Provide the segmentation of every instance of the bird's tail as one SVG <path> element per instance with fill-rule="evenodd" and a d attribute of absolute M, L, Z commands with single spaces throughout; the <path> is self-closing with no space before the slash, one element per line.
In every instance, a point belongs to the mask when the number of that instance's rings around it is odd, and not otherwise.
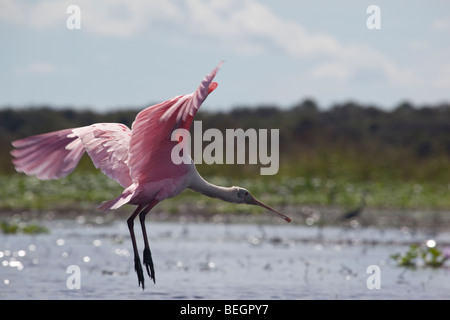
<path fill-rule="evenodd" d="M 116 198 L 103 203 L 97 207 L 100 210 L 104 212 L 116 209 L 129 202 L 132 197 L 134 194 L 137 186 L 136 184 L 132 184 L 122 192 L 123 193 Z"/>

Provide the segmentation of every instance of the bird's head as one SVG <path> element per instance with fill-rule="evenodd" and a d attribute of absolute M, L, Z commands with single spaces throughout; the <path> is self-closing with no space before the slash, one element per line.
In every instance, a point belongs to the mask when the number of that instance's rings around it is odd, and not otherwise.
<path fill-rule="evenodd" d="M 247 189 L 239 187 L 235 187 L 236 192 L 235 195 L 236 203 L 248 204 L 253 205 L 257 205 L 264 208 L 269 210 L 283 219 L 288 222 L 291 222 L 291 219 L 284 214 L 268 206 L 255 198 Z"/>

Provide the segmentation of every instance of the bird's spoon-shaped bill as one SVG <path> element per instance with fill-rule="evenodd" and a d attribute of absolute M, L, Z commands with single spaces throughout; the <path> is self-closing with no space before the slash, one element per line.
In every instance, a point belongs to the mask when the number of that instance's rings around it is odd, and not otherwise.
<path fill-rule="evenodd" d="M 253 197 L 252 196 L 251 204 L 257 205 L 269 210 L 274 213 L 276 214 L 283 219 L 289 223 L 291 220 L 289 217 L 282 213 L 272 208 L 258 200 Z"/>

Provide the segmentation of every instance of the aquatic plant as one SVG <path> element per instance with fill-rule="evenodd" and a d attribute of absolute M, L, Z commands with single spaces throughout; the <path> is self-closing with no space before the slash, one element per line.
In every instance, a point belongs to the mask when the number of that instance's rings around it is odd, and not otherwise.
<path fill-rule="evenodd" d="M 398 266 L 412 268 L 426 267 L 437 268 L 445 267 L 445 263 L 450 257 L 448 250 L 448 247 L 442 250 L 436 246 L 435 240 L 429 240 L 424 244 L 411 244 L 407 252 L 401 253 L 397 253 L 390 256 L 390 258 L 396 262 Z"/>
<path fill-rule="evenodd" d="M 0 224 L 0 230 L 5 234 L 15 234 L 19 233 L 28 234 L 34 234 L 49 233 L 49 229 L 41 225 L 34 223 L 28 223 L 30 224 L 2 221 Z"/>

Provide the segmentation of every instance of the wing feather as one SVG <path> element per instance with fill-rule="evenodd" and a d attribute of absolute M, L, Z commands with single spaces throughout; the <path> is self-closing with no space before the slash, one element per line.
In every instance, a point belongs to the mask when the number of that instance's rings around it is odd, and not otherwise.
<path fill-rule="evenodd" d="M 34 175 L 43 180 L 61 178 L 67 175 L 75 169 L 84 152 L 83 144 L 75 137 L 71 136 L 71 129 L 63 130 L 37 135 L 14 141 L 12 145 L 16 148 L 10 152 L 14 158 L 12 161 L 17 171 L 22 172 L 28 175 Z"/>
<path fill-rule="evenodd" d="M 211 92 L 217 87 L 217 83 L 212 82 L 221 64 L 221 62 L 216 68 L 203 79 L 199 87 L 194 93 L 175 97 L 164 102 L 149 107 L 140 112 L 137 116 L 132 126 L 132 134 L 130 142 L 129 159 L 130 174 L 133 182 L 152 181 L 156 181 L 168 178 L 180 176 L 188 170 L 187 166 L 175 165 L 171 159 L 171 151 L 179 141 L 171 141 L 171 135 L 173 131 L 179 128 L 189 129 L 191 125 L 193 118 L 201 105 L 208 95 Z"/>
<path fill-rule="evenodd" d="M 83 145 L 86 151 L 91 158 L 96 168 L 99 168 L 104 174 L 113 179 L 126 188 L 131 184 L 131 180 L 129 170 L 127 163 L 128 157 L 128 152 L 131 136 L 131 130 L 123 124 L 113 123 L 101 123 L 91 125 L 86 127 L 76 128 L 72 130 L 75 135 L 80 138 Z"/>
<path fill-rule="evenodd" d="M 124 187 L 128 187 L 132 183 L 127 163 L 129 146 L 131 137 L 131 130 L 123 124 L 113 123 L 101 123 L 78 128 L 61 130 L 29 137 L 12 142 L 15 149 L 10 152 L 14 158 L 12 161 L 17 171 L 36 176 L 40 179 L 58 179 L 66 176 L 75 169 L 85 151 L 91 158 L 96 168 L 98 168 L 105 174 L 119 183 Z"/>

